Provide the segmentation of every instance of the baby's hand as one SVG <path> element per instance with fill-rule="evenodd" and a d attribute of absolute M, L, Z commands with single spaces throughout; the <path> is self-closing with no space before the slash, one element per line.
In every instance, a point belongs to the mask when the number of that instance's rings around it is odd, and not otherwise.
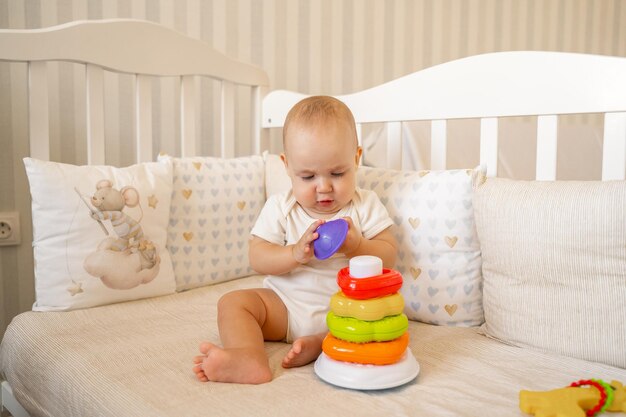
<path fill-rule="evenodd" d="M 343 244 L 339 249 L 338 252 L 345 254 L 349 254 L 357 251 L 360 246 L 362 237 L 361 233 L 357 231 L 350 217 L 344 217 L 343 219 L 347 222 L 349 226 L 347 234 Z"/>
<path fill-rule="evenodd" d="M 313 258 L 314 254 L 312 242 L 319 237 L 319 234 L 315 231 L 320 225 L 324 223 L 324 220 L 317 220 L 313 223 L 312 223 L 304 233 L 298 242 L 293 245 L 292 249 L 292 253 L 294 258 L 298 263 L 302 264 L 306 264 Z"/>

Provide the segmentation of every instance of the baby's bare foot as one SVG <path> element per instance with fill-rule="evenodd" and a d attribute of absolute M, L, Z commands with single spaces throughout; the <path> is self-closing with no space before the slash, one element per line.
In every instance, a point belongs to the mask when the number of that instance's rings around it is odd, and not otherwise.
<path fill-rule="evenodd" d="M 272 375 L 267 359 L 264 352 L 258 352 L 253 349 L 224 349 L 208 342 L 203 342 L 200 346 L 201 355 L 195 357 L 193 371 L 198 379 L 203 382 L 209 381 L 254 384 L 258 384 L 271 381 Z"/>
<path fill-rule="evenodd" d="M 297 367 L 306 365 L 313 361 L 318 357 L 322 350 L 322 341 L 326 334 L 320 334 L 318 335 L 312 335 L 299 338 L 294 341 L 291 348 L 282 361 L 282 366 L 285 368 Z"/>

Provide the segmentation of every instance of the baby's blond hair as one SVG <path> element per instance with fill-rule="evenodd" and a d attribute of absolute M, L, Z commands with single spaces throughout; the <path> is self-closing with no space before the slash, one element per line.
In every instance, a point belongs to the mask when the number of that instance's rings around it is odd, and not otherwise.
<path fill-rule="evenodd" d="M 321 123 L 333 120 L 336 121 L 344 121 L 349 125 L 354 137 L 355 147 L 357 144 L 357 139 L 355 121 L 354 117 L 351 111 L 342 101 L 330 96 L 312 96 L 299 101 L 287 114 L 283 128 L 283 148 L 286 153 L 286 139 L 289 133 L 289 130 L 292 124 L 304 124 Z"/>

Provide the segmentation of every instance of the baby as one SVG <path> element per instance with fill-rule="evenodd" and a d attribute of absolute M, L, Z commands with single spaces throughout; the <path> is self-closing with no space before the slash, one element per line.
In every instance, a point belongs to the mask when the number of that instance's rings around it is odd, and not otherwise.
<path fill-rule="evenodd" d="M 292 188 L 288 192 L 270 197 L 263 208 L 251 232 L 249 255 L 251 265 L 258 273 L 267 275 L 262 288 L 239 290 L 224 295 L 218 302 L 218 325 L 223 348 L 204 341 L 200 346 L 201 355 L 195 357 L 193 370 L 199 380 L 256 384 L 271 381 L 272 375 L 263 341 L 282 341 L 293 344 L 281 363 L 286 368 L 301 366 L 314 361 L 321 352 L 322 341 L 327 331 L 325 319 L 331 295 L 337 291 L 336 274 L 342 268 L 347 266 L 350 258 L 361 255 L 374 255 L 382 259 L 385 267 L 394 267 L 397 244 L 389 228 L 393 222 L 375 193 L 356 188 L 356 172 L 362 152 L 358 145 L 353 115 L 343 102 L 329 96 L 313 96 L 300 101 L 288 112 L 283 131 L 283 153 L 281 157 L 292 183 Z M 323 222 L 343 217 L 349 224 L 348 236 L 335 255 L 324 261 L 314 258 L 312 242 L 319 237 L 316 230 Z"/>

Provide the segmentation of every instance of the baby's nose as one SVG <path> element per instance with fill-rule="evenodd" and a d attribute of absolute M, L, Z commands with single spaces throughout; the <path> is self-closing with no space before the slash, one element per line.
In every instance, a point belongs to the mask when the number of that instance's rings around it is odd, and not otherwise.
<path fill-rule="evenodd" d="M 327 179 L 321 178 L 318 184 L 318 192 L 328 192 L 332 191 L 332 183 L 331 181 Z"/>

